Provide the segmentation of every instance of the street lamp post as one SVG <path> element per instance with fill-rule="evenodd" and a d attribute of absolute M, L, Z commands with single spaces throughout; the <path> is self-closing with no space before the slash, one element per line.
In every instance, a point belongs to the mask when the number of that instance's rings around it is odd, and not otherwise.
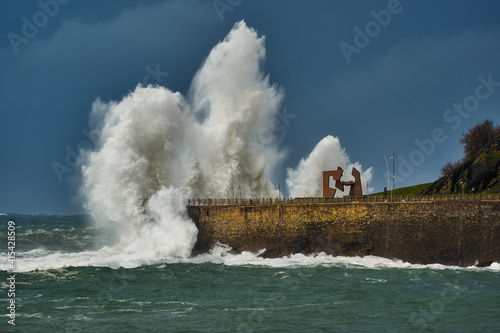
<path fill-rule="evenodd" d="M 387 180 L 388 182 L 387 189 L 390 190 L 390 174 L 388 164 L 387 158 L 385 154 L 384 155 L 385 160 L 381 162 L 385 162 L 386 163 L 387 171 Z"/>
<path fill-rule="evenodd" d="M 395 186 L 395 153 L 393 148 L 393 155 L 389 158 L 393 160 L 393 175 L 392 180 L 393 178 L 393 183 L 391 195 L 391 201 L 394 196 Z"/>

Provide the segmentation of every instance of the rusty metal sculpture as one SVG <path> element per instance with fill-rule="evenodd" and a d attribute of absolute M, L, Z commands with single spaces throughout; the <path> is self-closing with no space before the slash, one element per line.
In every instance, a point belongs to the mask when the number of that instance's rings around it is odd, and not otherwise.
<path fill-rule="evenodd" d="M 338 167 L 337 170 L 328 171 L 324 171 L 323 174 L 323 196 L 326 197 L 334 197 L 337 190 L 337 189 L 330 187 L 330 177 L 332 177 L 335 182 L 335 187 L 336 187 L 342 191 L 343 191 L 343 184 L 336 182 L 339 182 L 342 176 L 343 171 L 342 168 Z"/>
<path fill-rule="evenodd" d="M 360 176 L 360 172 L 355 168 L 353 168 L 351 173 L 354 178 L 354 181 L 341 181 L 343 170 L 340 166 L 336 169 L 338 170 L 326 171 L 323 172 L 323 197 L 334 197 L 337 190 L 344 191 L 344 186 L 350 186 L 349 196 L 362 196 L 362 188 Z M 330 177 L 332 177 L 335 182 L 335 188 L 330 187 Z"/>

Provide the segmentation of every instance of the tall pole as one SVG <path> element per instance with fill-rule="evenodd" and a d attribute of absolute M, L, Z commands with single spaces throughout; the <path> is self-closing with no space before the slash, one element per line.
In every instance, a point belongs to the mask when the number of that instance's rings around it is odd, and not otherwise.
<path fill-rule="evenodd" d="M 241 186 L 239 183 L 239 195 L 241 201 Z"/>
<path fill-rule="evenodd" d="M 387 158 L 385 154 L 384 155 L 385 160 L 381 162 L 385 162 L 386 163 L 387 171 L 387 180 L 388 182 L 387 189 L 390 190 L 390 174 L 388 164 Z"/>
<path fill-rule="evenodd" d="M 390 199 L 391 203 L 393 201 L 394 189 L 394 183 L 393 183 L 390 193 Z M 394 160 L 392 155 L 391 157 L 390 155 L 390 159 Z M 394 166 L 393 168 L 393 178 L 394 176 Z"/>
<path fill-rule="evenodd" d="M 393 156 L 392 154 L 393 162 L 393 188 L 392 186 L 393 190 L 393 197 L 395 193 L 394 194 L 395 188 L 395 153 L 393 148 Z"/>

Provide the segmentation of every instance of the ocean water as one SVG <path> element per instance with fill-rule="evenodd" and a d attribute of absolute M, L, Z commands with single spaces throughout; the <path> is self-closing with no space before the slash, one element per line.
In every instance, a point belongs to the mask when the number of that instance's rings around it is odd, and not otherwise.
<path fill-rule="evenodd" d="M 378 332 L 500 332 L 500 266 L 497 262 L 486 268 L 465 268 L 436 265 L 416 265 L 378 257 L 333 257 L 322 254 L 314 256 L 295 255 L 276 259 L 263 259 L 252 253 L 232 254 L 222 245 L 207 254 L 188 258 L 157 257 L 150 261 L 133 257 L 128 253 L 121 253 L 110 233 L 96 226 L 83 216 L 0 215 L 1 273 L 1 332 Z M 7 258 L 8 221 L 15 221 L 15 265 L 11 271 Z M 9 303 L 15 298 L 15 326 L 8 323 Z M 8 296 L 10 282 L 6 279 L 15 274 L 15 297 Z"/>

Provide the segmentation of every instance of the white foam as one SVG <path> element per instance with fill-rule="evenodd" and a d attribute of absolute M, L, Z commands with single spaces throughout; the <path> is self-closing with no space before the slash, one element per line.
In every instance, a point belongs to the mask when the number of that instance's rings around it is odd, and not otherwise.
<path fill-rule="evenodd" d="M 70 267 L 108 267 L 116 269 L 121 267 L 128 268 L 135 268 L 144 265 L 148 265 L 163 262 L 170 262 L 169 258 L 165 258 L 161 259 L 157 257 L 153 259 L 148 259 L 144 258 L 143 253 L 134 254 L 128 253 L 123 253 L 121 247 L 105 247 L 97 251 L 87 251 L 71 253 L 51 252 L 45 251 L 44 255 L 39 255 L 43 250 L 30 251 L 33 255 L 20 254 L 16 260 L 15 271 L 20 272 L 25 272 L 37 270 L 41 270 L 58 269 Z M 8 270 L 8 264 L 6 263 L 0 263 L 0 270 Z"/>
<path fill-rule="evenodd" d="M 288 267 L 317 266 L 354 268 L 381 269 L 425 269 L 442 270 L 446 269 L 459 270 L 480 270 L 500 271 L 500 263 L 494 263 L 488 267 L 480 267 L 472 266 L 468 267 L 450 266 L 439 264 L 412 264 L 401 260 L 372 256 L 356 257 L 334 256 L 328 255 L 324 253 L 305 255 L 300 253 L 278 258 L 265 258 L 259 257 L 259 254 L 264 252 L 265 250 L 255 253 L 245 252 L 237 254 L 230 253 L 228 246 L 218 245 L 210 253 L 197 256 L 187 261 L 198 263 L 205 262 L 209 262 L 233 266 L 250 265 L 272 267 Z"/>
<path fill-rule="evenodd" d="M 322 266 L 327 267 L 340 267 L 352 269 L 423 269 L 442 270 L 449 269 L 453 270 L 486 271 L 500 272 L 500 263 L 496 262 L 487 267 L 479 267 L 473 266 L 467 267 L 449 266 L 438 264 L 421 265 L 385 258 L 373 256 L 357 257 L 332 256 L 322 253 L 311 255 L 295 254 L 279 258 L 263 258 L 258 255 L 264 253 L 264 249 L 257 253 L 245 252 L 236 254 L 231 252 L 229 247 L 219 244 L 208 253 L 189 258 L 171 257 L 167 256 L 146 258 L 142 252 L 137 253 L 123 252 L 123 248 L 119 245 L 112 247 L 105 247 L 97 251 L 88 251 L 73 253 L 67 253 L 53 252 L 41 249 L 33 250 L 21 254 L 16 261 L 16 272 L 23 272 L 39 270 L 59 269 L 69 267 L 84 267 L 88 266 L 118 268 L 134 268 L 146 265 L 152 265 L 161 264 L 157 267 L 164 269 L 168 264 L 190 263 L 194 264 L 209 263 L 231 266 L 259 266 L 275 268 L 304 267 Z M 3 262 L 0 265 L 0 270 L 8 270 L 7 263 Z"/>
<path fill-rule="evenodd" d="M 489 267 L 486 268 L 488 268 L 495 271 L 500 271 L 500 263 L 496 262 L 492 263 Z"/>

